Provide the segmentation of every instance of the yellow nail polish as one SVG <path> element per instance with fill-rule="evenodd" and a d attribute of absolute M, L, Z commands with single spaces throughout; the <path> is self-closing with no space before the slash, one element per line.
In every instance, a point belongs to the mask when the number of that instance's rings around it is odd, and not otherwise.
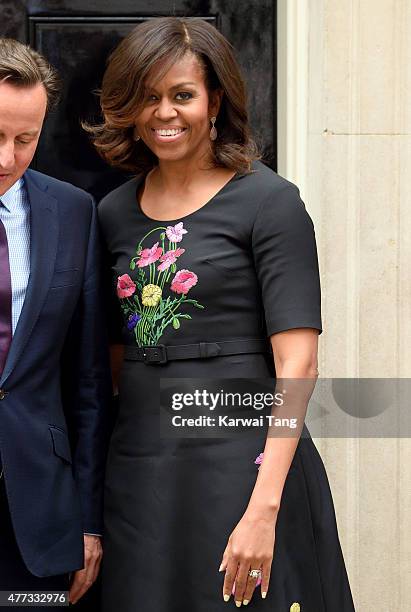
<path fill-rule="evenodd" d="M 262 592 L 261 594 L 263 599 L 265 599 L 267 595 L 267 592 Z"/>
<path fill-rule="evenodd" d="M 242 603 L 241 601 L 235 601 L 235 603 L 237 607 L 241 607 Z"/>
<path fill-rule="evenodd" d="M 248 605 L 249 601 L 249 600 L 244 599 L 243 601 L 243 605 L 246 605 L 244 606 Z"/>
<path fill-rule="evenodd" d="M 228 594 L 224 594 L 223 598 L 225 602 L 228 602 L 230 598 L 230 595 Z"/>

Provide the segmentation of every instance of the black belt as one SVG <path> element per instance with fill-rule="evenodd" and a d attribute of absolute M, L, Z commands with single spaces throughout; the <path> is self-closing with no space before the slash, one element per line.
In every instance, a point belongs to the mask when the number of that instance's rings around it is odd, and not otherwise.
<path fill-rule="evenodd" d="M 271 348 L 268 339 L 239 339 L 235 340 L 212 342 L 202 342 L 194 344 L 178 345 L 167 345 L 162 344 L 139 347 L 135 346 L 125 346 L 124 353 L 125 360 L 132 360 L 141 361 L 147 364 L 163 364 L 171 360 L 198 359 L 229 355 L 255 353 L 262 353 L 269 352 Z"/>

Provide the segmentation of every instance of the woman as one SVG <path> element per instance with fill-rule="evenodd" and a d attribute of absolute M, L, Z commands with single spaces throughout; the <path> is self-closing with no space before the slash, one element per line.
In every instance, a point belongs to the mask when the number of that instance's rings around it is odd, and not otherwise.
<path fill-rule="evenodd" d="M 105 124 L 91 129 L 96 147 L 108 162 L 138 175 L 105 197 L 99 206 L 101 226 L 111 262 L 113 286 L 117 289 L 116 307 L 123 320 L 113 319 L 114 369 L 118 369 L 125 346 L 119 381 L 119 413 L 112 439 L 107 471 L 103 579 L 104 610 L 127 612 L 219 612 L 226 609 L 232 591 L 236 606 L 251 604 L 255 610 L 305 612 L 350 611 L 354 609 L 337 532 L 332 499 L 322 460 L 305 428 L 305 437 L 268 437 L 265 429 L 259 435 L 224 438 L 169 438 L 159 436 L 159 382 L 160 378 L 255 378 L 272 377 L 315 380 L 317 373 L 317 341 L 321 326 L 318 269 L 313 227 L 296 187 L 260 163 L 249 134 L 244 85 L 230 45 L 216 29 L 200 19 L 158 18 L 138 26 L 111 55 L 100 94 Z"/>

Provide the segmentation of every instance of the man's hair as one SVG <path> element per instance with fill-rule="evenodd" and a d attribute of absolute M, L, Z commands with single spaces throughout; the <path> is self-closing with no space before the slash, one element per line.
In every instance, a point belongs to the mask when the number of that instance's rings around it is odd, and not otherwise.
<path fill-rule="evenodd" d="M 0 82 L 6 81 L 19 87 L 26 87 L 33 86 L 40 83 L 44 86 L 47 94 L 47 109 L 50 110 L 57 104 L 60 94 L 61 83 L 57 72 L 42 55 L 30 47 L 16 40 L 8 38 L 0 38 Z"/>

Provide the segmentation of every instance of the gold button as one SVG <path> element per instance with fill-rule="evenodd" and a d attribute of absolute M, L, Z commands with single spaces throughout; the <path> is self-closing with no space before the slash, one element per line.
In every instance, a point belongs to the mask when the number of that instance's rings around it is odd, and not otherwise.
<path fill-rule="evenodd" d="M 300 604 L 298 602 L 294 602 L 290 607 L 290 612 L 299 612 L 301 611 Z"/>
<path fill-rule="evenodd" d="M 6 392 L 2 389 L 0 389 L 0 400 L 3 400 L 5 398 L 6 394 Z"/>

